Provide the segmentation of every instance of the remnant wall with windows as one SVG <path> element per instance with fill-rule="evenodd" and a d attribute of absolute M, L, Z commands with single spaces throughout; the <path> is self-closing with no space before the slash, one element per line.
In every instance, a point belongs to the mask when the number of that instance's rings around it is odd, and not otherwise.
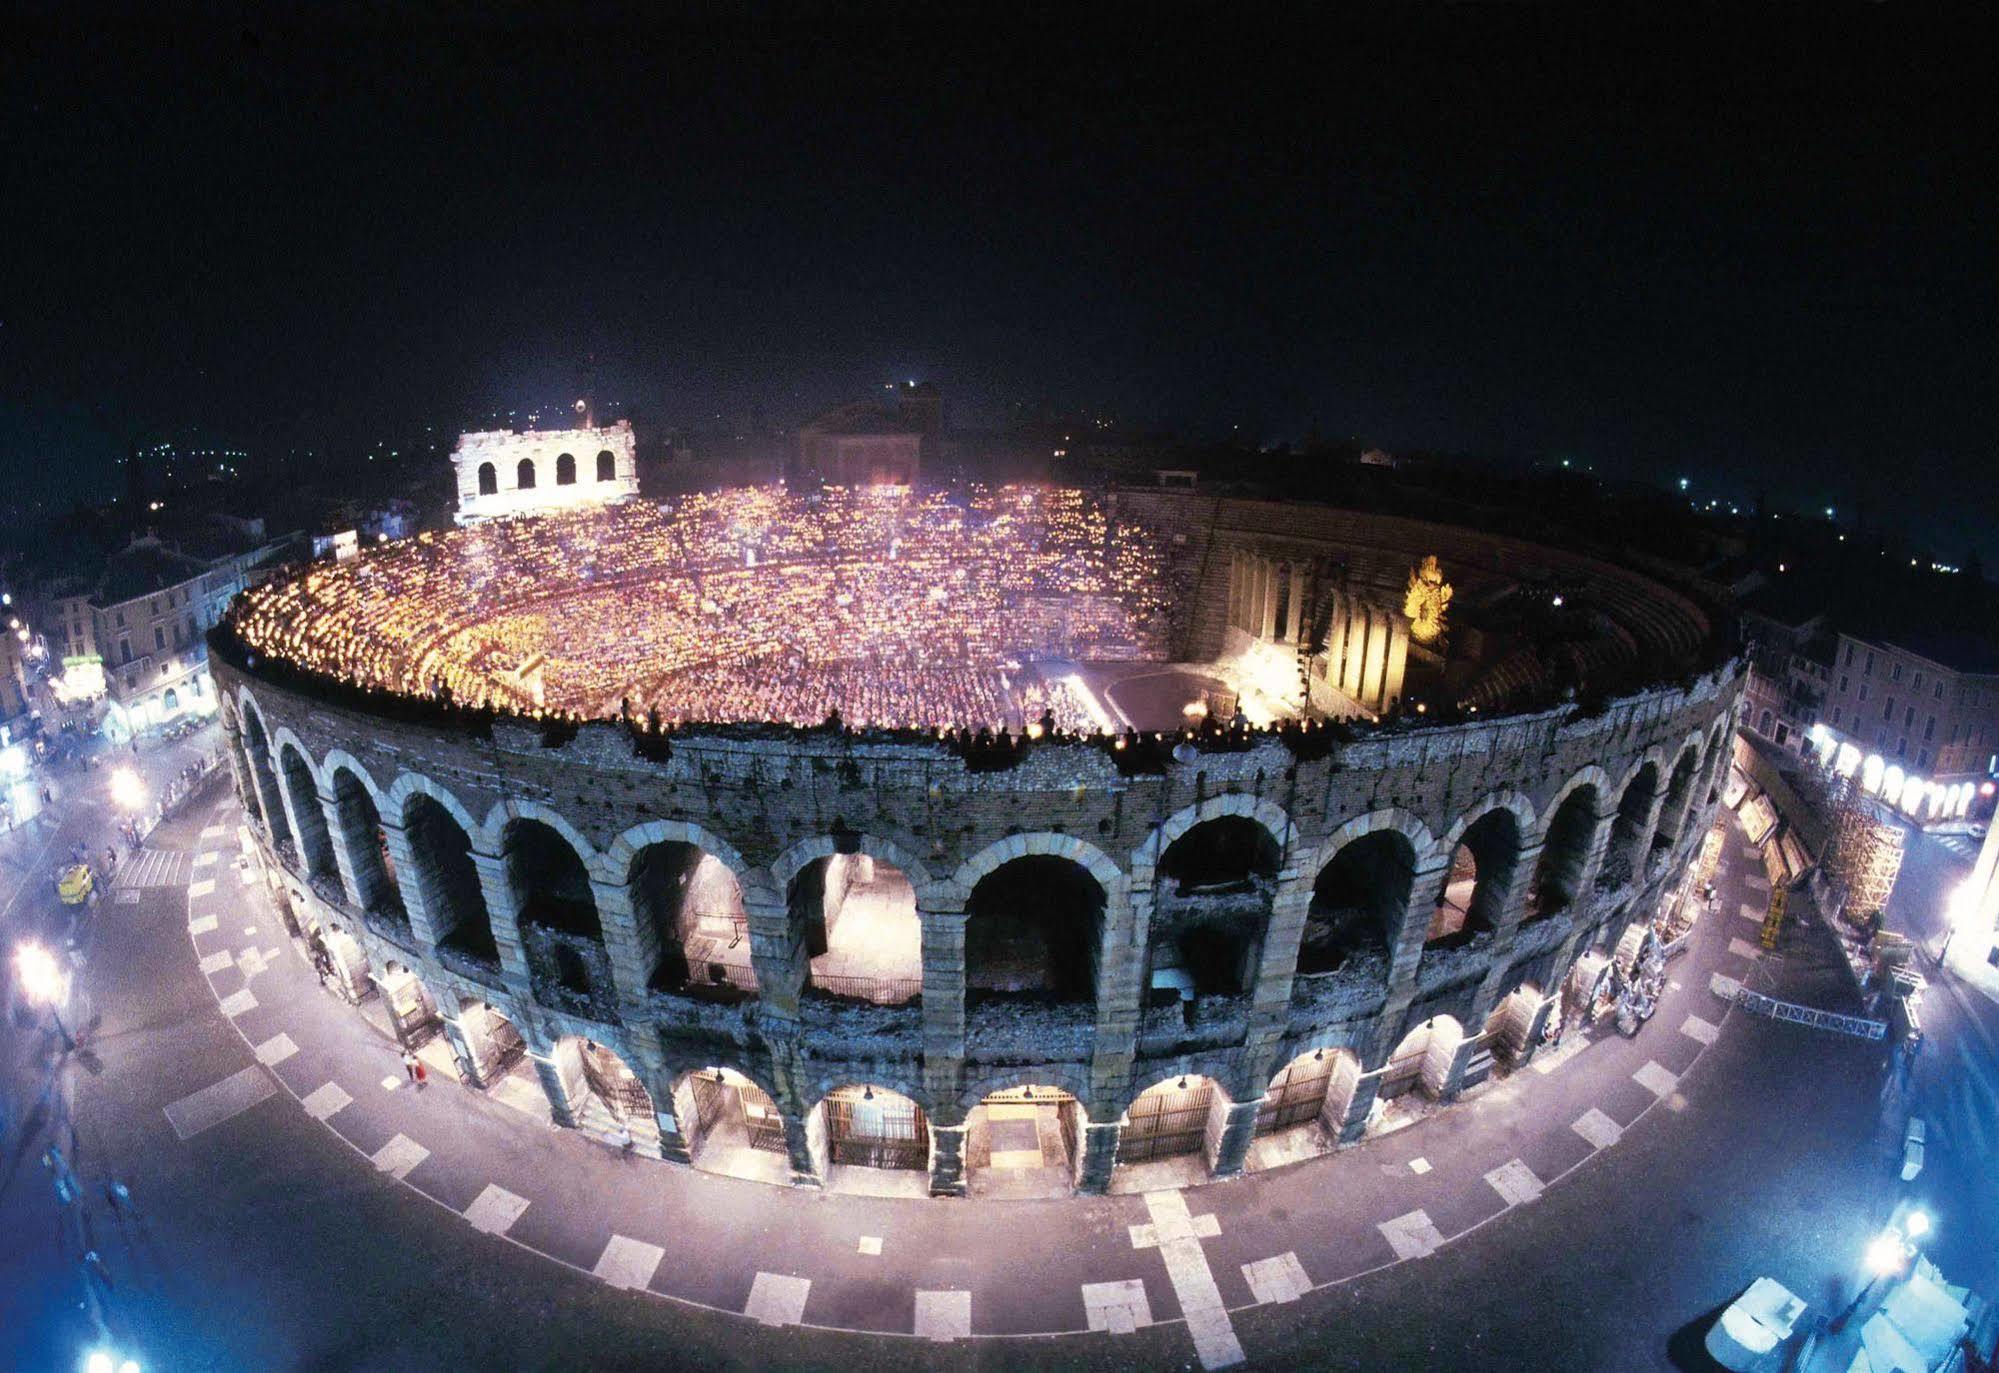
<path fill-rule="evenodd" d="M 458 488 L 457 522 L 462 525 L 494 517 L 567 510 L 628 499 L 638 494 L 635 438 L 628 419 L 608 426 L 565 430 L 485 431 L 461 434 L 451 456 Z"/>

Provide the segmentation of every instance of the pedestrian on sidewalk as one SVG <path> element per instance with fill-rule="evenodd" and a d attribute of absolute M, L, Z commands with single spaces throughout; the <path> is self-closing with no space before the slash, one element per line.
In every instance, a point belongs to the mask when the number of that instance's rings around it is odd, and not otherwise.
<path fill-rule="evenodd" d="M 427 1085 L 427 1067 L 421 1060 L 411 1055 L 413 1066 L 412 1073 L 415 1084 L 420 1091 Z"/>
<path fill-rule="evenodd" d="M 413 1084 L 419 1084 L 421 1080 L 420 1076 L 421 1066 L 414 1054 L 409 1049 L 405 1048 L 402 1053 L 402 1060 L 408 1080 Z"/>

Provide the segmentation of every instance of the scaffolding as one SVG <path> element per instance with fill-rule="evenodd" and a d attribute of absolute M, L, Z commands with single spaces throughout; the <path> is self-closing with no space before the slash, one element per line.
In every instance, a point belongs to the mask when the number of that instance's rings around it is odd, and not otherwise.
<path fill-rule="evenodd" d="M 1831 784 L 1832 833 L 1825 858 L 1825 870 L 1830 881 L 1844 894 L 1843 911 L 1850 924 L 1858 925 L 1885 906 L 1902 863 L 1904 831 L 1898 826 L 1878 822 L 1870 811 L 1865 795 L 1851 778 L 1841 778 Z"/>

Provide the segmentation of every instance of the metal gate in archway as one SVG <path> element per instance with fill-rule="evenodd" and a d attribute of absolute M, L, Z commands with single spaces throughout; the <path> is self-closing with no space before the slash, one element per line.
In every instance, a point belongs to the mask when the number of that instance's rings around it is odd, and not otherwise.
<path fill-rule="evenodd" d="M 1203 1151 L 1215 1084 L 1204 1078 L 1182 1078 L 1178 1084 L 1153 1088 L 1134 1101 L 1125 1118 L 1119 1141 L 1119 1161 L 1133 1163 Z"/>
<path fill-rule="evenodd" d="M 828 1093 L 823 1106 L 833 1163 L 887 1169 L 925 1170 L 929 1165 L 929 1134 L 926 1116 L 915 1102 L 892 1092 L 874 1092 L 871 1088 L 847 1087 Z"/>
<path fill-rule="evenodd" d="M 590 1089 L 620 1120 L 650 1117 L 653 1110 L 650 1095 L 643 1084 L 613 1052 L 586 1040 L 582 1047 L 581 1059 L 584 1075 Z"/>
<path fill-rule="evenodd" d="M 789 1153 L 782 1119 L 771 1097 L 755 1084 L 739 1076 L 732 1081 L 723 1079 L 719 1071 L 706 1071 L 693 1075 L 691 1085 L 701 1140 L 733 1109 L 751 1148 L 779 1154 Z"/>
<path fill-rule="evenodd" d="M 1332 1055 L 1298 1058 L 1284 1068 L 1272 1082 L 1258 1109 L 1256 1131 L 1260 1135 L 1311 1122 L 1322 1114 L 1335 1064 Z"/>

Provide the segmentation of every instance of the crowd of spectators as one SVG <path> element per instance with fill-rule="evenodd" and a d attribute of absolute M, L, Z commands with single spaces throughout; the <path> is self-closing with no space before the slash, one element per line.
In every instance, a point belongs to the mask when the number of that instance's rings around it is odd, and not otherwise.
<path fill-rule="evenodd" d="M 1162 550 L 1144 528 L 1114 522 L 1100 498 L 1079 490 L 1012 487 L 949 493 L 890 488 L 828 488 L 803 495 L 778 486 L 693 495 L 670 504 L 629 503 L 593 511 L 509 519 L 414 537 L 336 565 L 319 564 L 251 591 L 234 606 L 230 627 L 247 649 L 360 688 L 503 709 L 590 718 L 652 714 L 673 721 L 769 721 L 813 726 L 835 715 L 855 727 L 1013 727 L 1050 718 L 1064 731 L 1095 728 L 1089 709 L 1062 679 L 1041 680 L 1036 661 L 1159 659 L 1168 651 Z"/>

